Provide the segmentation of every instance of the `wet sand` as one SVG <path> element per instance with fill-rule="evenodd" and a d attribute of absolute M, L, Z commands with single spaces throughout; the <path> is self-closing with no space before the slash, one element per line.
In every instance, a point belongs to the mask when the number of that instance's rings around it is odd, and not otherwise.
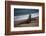
<path fill-rule="evenodd" d="M 14 23 L 14 27 L 30 27 L 39 26 L 39 23 L 38 18 L 37 20 L 31 21 L 29 22 L 31 23 L 29 23 L 24 24 L 25 21 L 26 23 L 26 20 L 16 21 Z M 21 24 L 20 25 L 20 23 L 21 23 Z"/>

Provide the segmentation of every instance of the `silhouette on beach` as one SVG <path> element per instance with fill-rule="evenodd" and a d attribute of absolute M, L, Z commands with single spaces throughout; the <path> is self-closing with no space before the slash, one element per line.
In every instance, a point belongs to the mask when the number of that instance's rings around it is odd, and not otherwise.
<path fill-rule="evenodd" d="M 23 24 L 27 24 L 31 23 L 31 14 L 29 14 L 29 18 L 25 21 L 18 24 L 18 25 Z"/>

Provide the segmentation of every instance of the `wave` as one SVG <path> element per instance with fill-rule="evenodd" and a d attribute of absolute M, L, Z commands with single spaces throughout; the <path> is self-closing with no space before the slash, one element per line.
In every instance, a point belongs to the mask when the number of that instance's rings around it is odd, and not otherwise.
<path fill-rule="evenodd" d="M 27 14 L 25 15 L 15 16 L 14 19 L 16 21 L 27 19 L 29 18 L 29 14 Z M 31 18 L 34 18 L 39 16 L 39 13 L 32 13 L 31 16 Z"/>

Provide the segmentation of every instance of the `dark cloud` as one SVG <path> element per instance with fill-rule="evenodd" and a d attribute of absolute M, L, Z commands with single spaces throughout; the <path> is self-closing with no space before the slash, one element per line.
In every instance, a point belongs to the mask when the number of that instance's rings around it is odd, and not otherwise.
<path fill-rule="evenodd" d="M 39 12 L 39 9 L 24 9 L 14 8 L 14 16 L 23 15 L 28 14 L 35 13 Z"/>

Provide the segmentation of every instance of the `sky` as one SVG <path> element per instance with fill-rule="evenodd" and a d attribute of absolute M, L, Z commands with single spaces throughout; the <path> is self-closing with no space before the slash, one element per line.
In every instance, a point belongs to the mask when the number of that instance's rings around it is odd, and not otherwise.
<path fill-rule="evenodd" d="M 37 9 L 26 9 L 14 8 L 14 16 L 25 15 L 34 13 L 38 13 L 40 11 Z"/>

